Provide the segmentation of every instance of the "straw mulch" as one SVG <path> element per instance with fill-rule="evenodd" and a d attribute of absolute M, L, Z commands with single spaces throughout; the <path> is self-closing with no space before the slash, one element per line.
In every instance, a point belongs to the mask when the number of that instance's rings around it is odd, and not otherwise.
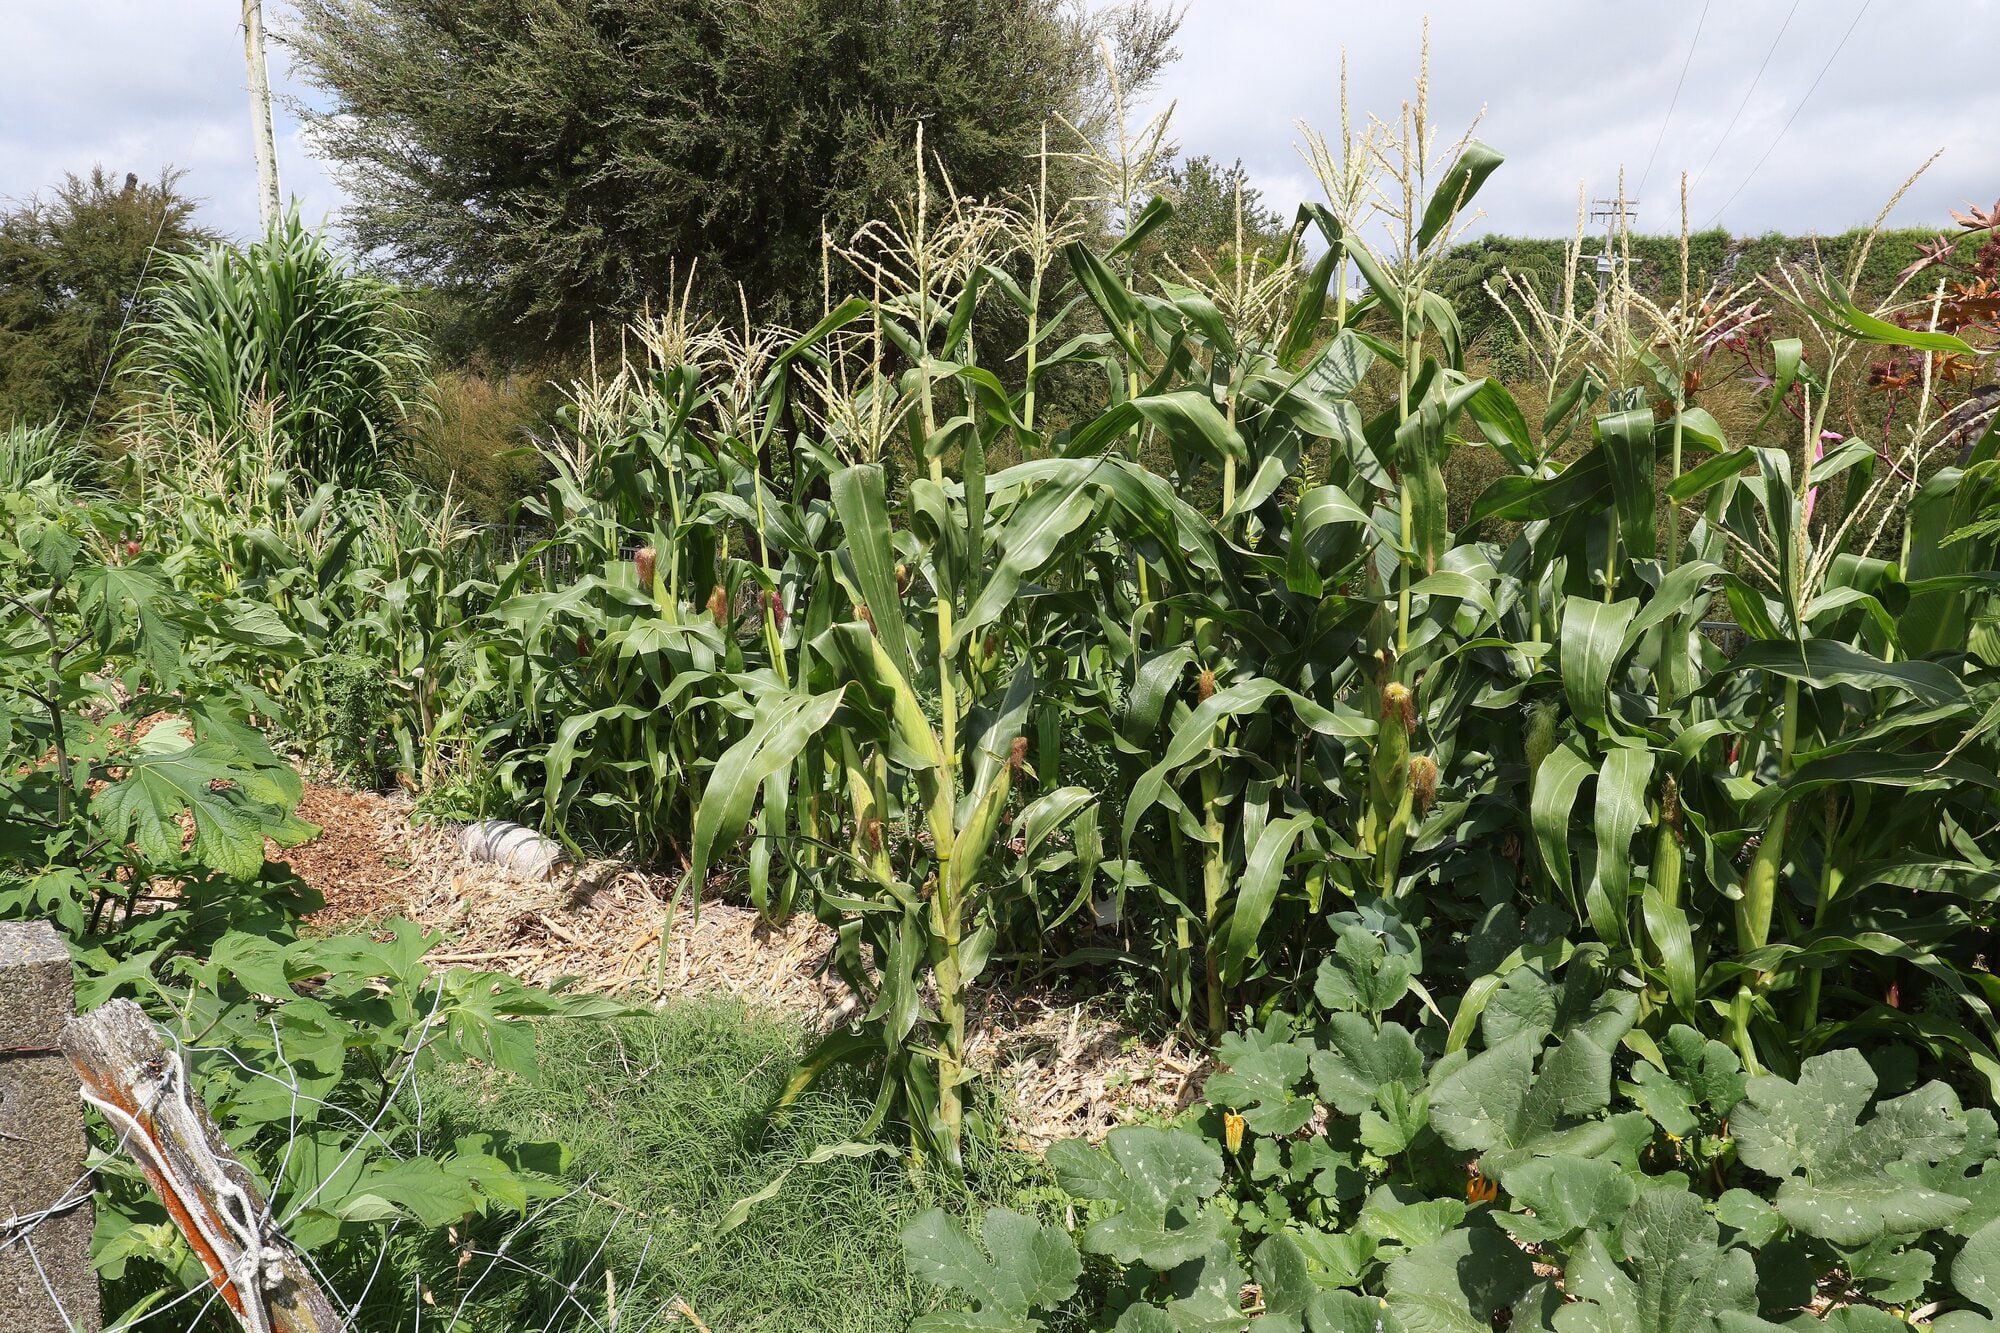
<path fill-rule="evenodd" d="M 754 911 L 716 898 L 672 912 L 664 958 L 659 944 L 675 885 L 671 878 L 599 861 L 541 883 L 463 861 L 454 828 L 416 824 L 406 795 L 359 792 L 309 782 L 299 815 L 324 831 L 300 847 L 273 851 L 326 899 L 312 924 L 328 931 L 403 917 L 445 936 L 430 961 L 502 971 L 521 979 L 655 1002 L 674 996 L 723 995 L 824 1028 L 852 1014 L 847 989 L 825 966 L 833 938 L 829 929 L 802 912 L 780 928 L 760 923 Z M 1107 1016 L 1095 1001 L 1041 991 L 1014 993 L 987 987 L 970 1019 L 968 1058 L 1000 1088 L 1022 1145 L 1036 1149 L 1077 1134 L 1095 1138 L 1138 1115 L 1171 1113 L 1191 1101 L 1208 1066 L 1200 1050 L 1142 1040 Z"/>

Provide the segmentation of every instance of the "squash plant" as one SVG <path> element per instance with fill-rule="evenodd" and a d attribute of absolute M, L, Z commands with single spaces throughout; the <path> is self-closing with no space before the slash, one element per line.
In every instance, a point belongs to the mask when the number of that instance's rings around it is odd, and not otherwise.
<path fill-rule="evenodd" d="M 1496 1320 L 1564 1333 L 1617 1328 L 1748 1333 L 1787 1322 L 1832 1296 L 1828 1321 L 1857 1326 L 1933 1300 L 1952 1324 L 1980 1319 L 2000 1208 L 2000 1134 L 1989 1110 L 1965 1108 L 1944 1082 L 1914 1083 L 1906 1056 L 1843 1050 L 1807 1058 L 1796 1080 L 1746 1073 L 1731 1048 L 1676 1025 L 1656 1044 L 1634 1028 L 1641 998 L 1606 969 L 1606 950 L 1551 951 L 1511 973 L 1467 1047 L 1434 1056 L 1443 1025 L 1418 1006 L 1414 1030 L 1384 1015 L 1411 1012 L 1408 960 L 1392 939 L 1357 921 L 1319 974 L 1324 1013 L 1308 1021 L 1282 1017 L 1229 1039 L 1199 1105 L 1172 1125 L 1117 1128 L 1101 1146 L 1058 1143 L 1048 1163 L 1076 1210 L 1070 1227 L 994 1210 L 983 1221 L 984 1254 L 940 1211 L 919 1217 L 903 1233 L 913 1275 L 957 1293 L 965 1312 L 924 1316 L 915 1329 L 1037 1329 L 1058 1310 L 1094 1329 L 1486 1330 Z"/>

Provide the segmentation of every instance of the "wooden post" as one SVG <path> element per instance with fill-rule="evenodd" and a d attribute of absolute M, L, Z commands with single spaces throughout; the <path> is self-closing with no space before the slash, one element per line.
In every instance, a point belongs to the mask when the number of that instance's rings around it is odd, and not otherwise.
<path fill-rule="evenodd" d="M 258 170 L 260 215 L 267 232 L 279 217 L 282 207 L 275 155 L 275 147 L 266 61 L 266 49 L 261 0 L 242 0 L 242 24 L 244 31 L 246 64 L 252 115 L 253 149 Z"/>
<path fill-rule="evenodd" d="M 347 1324 L 299 1254 L 280 1233 L 257 1184 L 222 1141 L 204 1104 L 189 1089 L 185 1067 L 136 1004 L 118 999 L 67 1024 L 60 1044 L 82 1081 L 84 1099 L 102 1112 L 138 1164 L 246 1333 L 346 1333 Z"/>
<path fill-rule="evenodd" d="M 75 1013 L 70 953 L 51 924 L 0 923 L 0 1333 L 45 1333 L 61 1329 L 93 1333 L 101 1327 L 98 1277 L 89 1255 L 93 1221 L 82 1108 L 75 1078 L 57 1045 L 62 1029 Z"/>

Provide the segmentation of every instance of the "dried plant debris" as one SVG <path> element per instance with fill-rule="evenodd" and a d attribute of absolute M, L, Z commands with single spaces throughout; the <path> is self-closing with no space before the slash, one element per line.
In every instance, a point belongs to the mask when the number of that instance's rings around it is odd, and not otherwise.
<path fill-rule="evenodd" d="M 847 1018 L 847 990 L 824 965 L 834 940 L 828 928 L 802 913 L 775 927 L 744 906 L 713 898 L 672 912 L 663 966 L 659 938 L 674 897 L 675 879 L 606 860 L 588 861 L 544 883 L 464 860 L 454 828 L 417 822 L 409 798 L 308 782 L 299 813 L 322 832 L 294 849 L 270 849 L 326 900 L 312 924 L 328 931 L 402 916 L 446 936 L 429 961 L 502 971 L 530 984 L 568 983 L 582 990 L 650 998 L 720 994 L 822 1026 Z M 992 990 L 969 1016 L 968 1058 L 973 1068 L 994 1078 L 1021 1146 L 1038 1151 L 1065 1137 L 1099 1138 L 1131 1118 L 1171 1115 L 1190 1103 L 1209 1065 L 1202 1053 L 1170 1037 L 1160 1043 L 1141 1039 L 1097 1002 L 1040 991 Z"/>

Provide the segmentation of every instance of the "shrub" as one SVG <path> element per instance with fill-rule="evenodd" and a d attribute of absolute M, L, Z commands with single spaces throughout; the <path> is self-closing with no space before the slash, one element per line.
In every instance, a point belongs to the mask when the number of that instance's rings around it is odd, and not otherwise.
<path fill-rule="evenodd" d="M 501 524 L 544 479 L 547 471 L 532 446 L 531 432 L 547 425 L 554 414 L 555 395 L 547 384 L 528 373 L 501 373 L 476 365 L 439 372 L 431 388 L 435 411 L 427 415 L 418 434 L 411 467 L 415 479 L 435 491 L 451 490 L 480 521 Z"/>
<path fill-rule="evenodd" d="M 377 660 L 350 653 L 320 658 L 306 672 L 305 682 L 319 703 L 317 721 L 324 734 L 324 754 L 344 779 L 364 788 L 379 788 L 398 770 L 396 749 L 390 731 L 396 690 Z"/>

